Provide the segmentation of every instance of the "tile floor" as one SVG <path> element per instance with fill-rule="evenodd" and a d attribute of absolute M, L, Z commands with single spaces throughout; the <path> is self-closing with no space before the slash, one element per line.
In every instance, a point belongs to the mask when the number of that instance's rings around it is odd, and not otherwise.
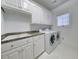
<path fill-rule="evenodd" d="M 44 54 L 43 52 L 43 56 L 42 54 L 38 59 L 78 59 L 78 58 L 77 54 L 78 56 L 77 52 L 78 53 L 77 49 L 75 49 L 66 45 L 62 44 L 61 44 L 49 55 L 45 52 Z"/>

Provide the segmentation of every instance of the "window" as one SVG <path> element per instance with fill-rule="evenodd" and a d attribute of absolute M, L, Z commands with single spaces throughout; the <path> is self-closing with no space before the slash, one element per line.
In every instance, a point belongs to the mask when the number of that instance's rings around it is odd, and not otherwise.
<path fill-rule="evenodd" d="M 69 25 L 69 15 L 71 14 L 67 13 L 59 16 L 57 16 L 57 26 L 62 26 Z"/>

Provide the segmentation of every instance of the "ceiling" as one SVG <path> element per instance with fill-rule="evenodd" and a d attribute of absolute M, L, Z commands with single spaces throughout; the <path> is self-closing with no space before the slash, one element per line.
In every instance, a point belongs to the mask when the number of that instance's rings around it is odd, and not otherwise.
<path fill-rule="evenodd" d="M 64 3 L 68 1 L 69 0 L 31 0 L 35 2 L 36 2 L 50 10 L 55 8 Z"/>

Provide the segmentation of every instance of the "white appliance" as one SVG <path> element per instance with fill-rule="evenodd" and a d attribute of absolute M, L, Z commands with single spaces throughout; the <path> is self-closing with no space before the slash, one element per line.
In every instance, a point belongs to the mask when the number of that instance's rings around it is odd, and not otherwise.
<path fill-rule="evenodd" d="M 61 41 L 60 40 L 60 36 L 59 32 L 55 31 L 51 31 L 49 32 L 45 32 L 45 49 L 48 54 L 50 54 L 57 46 L 58 45 L 59 45 Z"/>

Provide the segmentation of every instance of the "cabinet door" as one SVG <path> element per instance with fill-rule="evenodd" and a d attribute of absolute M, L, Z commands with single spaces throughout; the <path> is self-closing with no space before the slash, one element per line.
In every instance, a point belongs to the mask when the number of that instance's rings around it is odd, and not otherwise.
<path fill-rule="evenodd" d="M 38 35 L 40 36 L 37 36 L 33 38 L 34 40 L 34 56 L 35 58 L 41 54 L 44 50 L 44 36 Z"/>
<path fill-rule="evenodd" d="M 6 0 L 6 3 L 12 6 L 18 7 L 19 4 L 21 0 L 17 1 L 19 0 Z"/>
<path fill-rule="evenodd" d="M 1 58 L 2 59 L 23 59 L 22 56 L 24 54 L 21 53 L 22 49 L 18 48 L 19 49 L 13 49 L 13 50 L 2 53 Z"/>
<path fill-rule="evenodd" d="M 26 10 L 24 11 L 29 11 L 29 5 L 30 5 L 28 0 L 21 0 L 21 5 L 22 9 Z"/>
<path fill-rule="evenodd" d="M 33 6 L 32 11 L 32 23 L 40 24 L 41 23 L 40 19 L 41 21 L 40 12 L 40 8 L 37 6 Z"/>
<path fill-rule="evenodd" d="M 33 44 L 31 44 L 23 46 L 23 53 L 22 51 L 23 55 L 23 59 L 34 59 L 33 56 Z"/>
<path fill-rule="evenodd" d="M 19 55 L 18 52 L 13 52 L 9 54 L 3 54 L 1 57 L 1 59 L 19 59 Z"/>
<path fill-rule="evenodd" d="M 8 59 L 7 55 L 6 54 L 2 54 L 4 55 L 1 55 L 1 59 Z"/>
<path fill-rule="evenodd" d="M 5 4 L 5 0 L 1 0 L 1 4 Z"/>

